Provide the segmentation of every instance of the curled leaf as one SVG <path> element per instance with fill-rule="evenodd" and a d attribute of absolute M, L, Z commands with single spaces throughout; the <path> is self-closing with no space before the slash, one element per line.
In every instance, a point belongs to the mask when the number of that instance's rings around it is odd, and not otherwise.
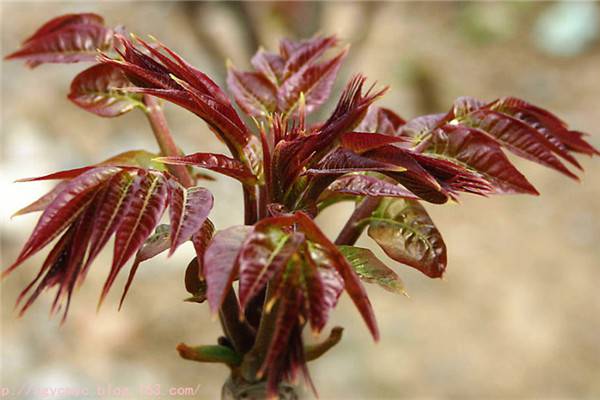
<path fill-rule="evenodd" d="M 199 187 L 184 188 L 181 184 L 173 180 L 169 180 L 169 213 L 171 224 L 171 232 L 170 237 L 171 243 L 169 255 L 172 255 L 178 246 L 191 238 L 202 226 L 206 220 L 213 205 L 213 196 L 207 189 Z"/>
<path fill-rule="evenodd" d="M 400 294 L 406 294 L 403 282 L 397 274 L 374 255 L 372 251 L 368 249 L 352 246 L 345 246 L 339 246 L 341 252 L 348 261 L 362 281 L 370 283 L 376 284 L 388 291 Z"/>
<path fill-rule="evenodd" d="M 388 256 L 395 260 L 415 268 L 432 278 L 441 277 L 446 267 L 447 262 L 446 247 L 440 233 L 422 205 L 418 201 L 397 198 L 397 199 L 385 199 L 369 219 L 368 235 L 378 243 Z"/>
<path fill-rule="evenodd" d="M 136 107 L 144 108 L 139 94 L 125 92 L 124 90 L 132 85 L 120 69 L 112 65 L 106 64 L 98 64 L 85 70 L 76 76 L 72 82 L 70 91 L 68 98 L 81 108 L 85 110 L 103 117 L 115 117 L 123 114 L 131 110 Z"/>
<path fill-rule="evenodd" d="M 24 59 L 31 68 L 43 63 L 71 63 L 83 61 L 95 61 L 98 49 L 104 51 L 108 50 L 112 47 L 114 31 L 103 25 L 103 20 L 100 16 L 93 14 L 69 14 L 49 21 L 24 42 L 21 48 L 5 57 L 7 59 Z"/>

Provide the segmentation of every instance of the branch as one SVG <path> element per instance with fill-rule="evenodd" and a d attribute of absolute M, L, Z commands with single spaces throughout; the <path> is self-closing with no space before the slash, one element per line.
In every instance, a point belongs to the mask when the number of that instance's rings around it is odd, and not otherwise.
<path fill-rule="evenodd" d="M 373 212 L 379 206 L 381 199 L 377 197 L 365 197 L 359 205 L 355 209 L 353 213 L 343 228 L 335 241 L 335 245 L 354 245 L 364 230 L 364 225 L 360 224 L 362 220 L 369 217 Z"/>
<path fill-rule="evenodd" d="M 148 95 L 143 95 L 143 101 L 146 107 L 146 114 L 151 126 L 156 140 L 163 156 L 179 156 L 180 152 L 174 141 L 169 129 L 161 106 L 159 102 L 155 97 Z M 169 170 L 183 186 L 188 187 L 194 186 L 195 182 L 189 173 L 186 167 L 181 165 L 166 165 Z"/>
<path fill-rule="evenodd" d="M 238 301 L 232 286 L 230 287 L 222 305 L 219 311 L 219 315 L 223 328 L 224 332 L 229 340 L 231 341 L 234 348 L 240 354 L 244 354 L 248 352 L 252 346 L 255 333 L 253 329 L 245 322 L 239 319 L 241 316 Z"/>
<path fill-rule="evenodd" d="M 343 327 L 334 327 L 331 331 L 327 339 L 320 343 L 314 345 L 306 346 L 304 351 L 305 353 L 305 361 L 312 361 L 320 357 L 337 344 L 341 340 L 343 331 Z"/>
<path fill-rule="evenodd" d="M 208 345 L 193 347 L 191 347 L 181 342 L 177 347 L 177 350 L 182 358 L 193 361 L 212 363 L 223 363 L 232 367 L 240 365 L 241 361 L 241 356 L 229 347 L 218 345 Z"/>

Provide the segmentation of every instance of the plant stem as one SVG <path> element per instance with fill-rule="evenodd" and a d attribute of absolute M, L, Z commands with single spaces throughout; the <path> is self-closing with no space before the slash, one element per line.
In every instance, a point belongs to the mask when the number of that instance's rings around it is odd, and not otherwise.
<path fill-rule="evenodd" d="M 231 341 L 235 349 L 239 354 L 243 354 L 251 348 L 253 340 L 254 333 L 247 323 L 240 321 L 240 313 L 238 301 L 232 286 L 229 291 L 219 312 L 219 316 L 222 324 L 224 332 Z M 165 156 L 179 156 L 180 153 L 169 130 L 165 116 L 161 106 L 157 98 L 149 95 L 144 95 L 143 100 L 146 107 L 146 114 L 161 152 Z M 177 165 L 168 165 L 169 170 L 178 180 L 183 186 L 188 187 L 194 186 L 195 182 L 185 166 Z M 254 213 L 249 213 L 252 218 L 255 218 L 256 212 L 256 199 L 248 196 L 250 203 L 250 210 L 254 209 Z M 246 199 L 246 186 L 244 192 Z"/>
<path fill-rule="evenodd" d="M 179 156 L 180 152 L 174 141 L 169 129 L 164 113 L 158 99 L 153 96 L 147 95 L 143 95 L 143 102 L 146 107 L 146 114 L 151 126 L 156 140 L 163 156 Z M 194 186 L 195 182 L 185 166 L 179 165 L 167 165 L 169 170 L 183 186 L 188 187 Z"/>
<path fill-rule="evenodd" d="M 244 207 L 244 221 L 245 225 L 252 225 L 257 222 L 258 217 L 257 208 L 257 204 L 256 187 L 248 185 L 243 185 Z"/>
<path fill-rule="evenodd" d="M 222 305 L 219 311 L 219 315 L 223 328 L 224 332 L 229 339 L 238 354 L 244 354 L 249 351 L 252 346 L 254 335 L 252 328 L 246 323 L 240 320 L 240 311 L 238 301 L 232 286 L 230 287 Z"/>
<path fill-rule="evenodd" d="M 305 347 L 305 358 L 306 362 L 315 360 L 320 357 L 337 344 L 341 340 L 342 336 L 343 328 L 339 327 L 335 327 L 331 330 L 330 334 L 326 340 L 320 343 L 314 345 L 310 345 Z"/>
<path fill-rule="evenodd" d="M 254 344 L 249 352 L 245 356 L 241 368 L 241 373 L 244 379 L 250 382 L 260 379 L 257 375 L 260 368 L 266 356 L 276 324 L 278 312 L 278 301 L 267 310 L 267 303 L 271 300 L 272 290 L 272 285 L 267 285 L 265 300 L 261 317 Z"/>
<path fill-rule="evenodd" d="M 354 245 L 364 230 L 364 225 L 359 223 L 364 219 L 369 217 L 378 206 L 381 200 L 377 197 L 365 197 L 359 205 L 355 209 L 353 213 L 339 234 L 335 241 L 335 245 Z"/>

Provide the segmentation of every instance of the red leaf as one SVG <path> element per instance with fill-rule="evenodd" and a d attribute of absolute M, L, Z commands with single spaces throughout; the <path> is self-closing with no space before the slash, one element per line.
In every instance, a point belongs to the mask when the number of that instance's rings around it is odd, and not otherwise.
<path fill-rule="evenodd" d="M 235 69 L 232 65 L 228 65 L 228 71 L 227 82 L 229 89 L 233 94 L 239 106 L 250 116 L 264 116 L 269 115 L 275 111 L 277 106 L 276 86 L 261 73 L 255 72 L 242 72 Z"/>
<path fill-rule="evenodd" d="M 196 254 L 198 265 L 198 278 L 201 278 L 201 280 L 205 280 L 204 275 L 204 259 L 205 253 L 213 236 L 214 232 L 214 226 L 210 219 L 206 219 L 202 226 L 191 238 Z"/>
<path fill-rule="evenodd" d="M 357 129 L 358 131 L 365 132 L 369 132 L 395 136 L 398 134 L 399 128 L 407 122 L 390 109 L 381 107 L 375 107 L 371 106 L 368 111 L 367 114 Z"/>
<path fill-rule="evenodd" d="M 111 64 L 123 70 L 130 81 L 138 87 L 129 91 L 149 94 L 171 101 L 186 108 L 200 117 L 216 132 L 234 154 L 238 155 L 251 138 L 251 134 L 241 120 L 225 95 L 217 85 L 205 75 L 191 66 L 175 53 L 160 43 L 159 48 L 168 53 L 168 57 L 146 43 L 138 39 L 152 55 L 151 57 L 142 53 L 136 49 L 132 42 L 125 38 L 118 37 L 126 51 L 122 54 L 123 60 L 115 60 L 103 55 L 99 60 L 104 63 Z"/>
<path fill-rule="evenodd" d="M 455 117 L 458 118 L 462 117 L 485 106 L 485 102 L 475 98 L 467 96 L 457 98 L 454 102 L 452 112 Z"/>
<path fill-rule="evenodd" d="M 238 257 L 240 279 L 239 288 L 239 295 L 240 305 L 243 309 L 247 304 L 267 283 L 276 272 L 285 267 L 290 258 L 297 252 L 299 247 L 304 241 L 304 235 L 298 232 L 288 235 L 280 231 L 279 227 L 273 223 L 273 219 L 269 218 L 261 221 L 256 224 L 251 234 L 246 238 Z"/>
<path fill-rule="evenodd" d="M 331 266 L 336 269 L 343 279 L 346 292 L 348 293 L 364 319 L 375 341 L 379 339 L 379 333 L 373 312 L 372 307 L 364 288 L 348 262 L 336 246 L 330 241 L 307 215 L 301 212 L 296 212 L 296 217 L 308 239 L 322 246 L 324 250 L 331 259 Z"/>
<path fill-rule="evenodd" d="M 293 75 L 282 84 L 279 88 L 277 96 L 279 100 L 278 105 L 279 111 L 286 114 L 290 113 L 298 107 L 300 101 L 301 93 L 304 97 L 305 105 L 305 113 L 310 113 L 319 107 L 328 99 L 336 77 L 340 67 L 347 53 L 347 48 L 341 52 L 333 59 L 323 63 L 312 65 Z"/>
<path fill-rule="evenodd" d="M 130 174 L 126 171 L 121 171 L 113 176 L 99 195 L 97 200 L 98 204 L 94 218 L 92 235 L 90 241 L 90 248 L 84 269 L 84 273 L 88 268 L 108 241 L 110 237 L 120 225 L 123 217 L 129 206 L 133 198 L 133 192 L 135 191 L 134 180 Z"/>
<path fill-rule="evenodd" d="M 136 255 L 120 300 L 119 307 L 119 311 L 122 307 L 123 303 L 132 283 L 138 268 L 141 263 L 152 258 L 165 251 L 169 248 L 171 240 L 170 237 L 170 229 L 169 225 L 163 224 L 156 227 L 155 233 L 148 237 L 138 251 Z"/>
<path fill-rule="evenodd" d="M 99 304 L 102 303 L 116 277 L 127 260 L 133 256 L 143 244 L 159 221 L 166 207 L 168 194 L 166 182 L 162 175 L 150 172 L 146 172 L 137 176 L 138 183 L 132 195 L 132 199 L 115 234 L 115 241 L 113 263 L 108 277 L 103 288 Z"/>
<path fill-rule="evenodd" d="M 248 168 L 244 164 L 237 160 L 220 154 L 206 153 L 195 153 L 186 156 L 172 157 L 164 157 L 156 158 L 155 160 L 166 164 L 181 165 L 191 165 L 211 170 L 234 178 L 248 184 L 252 184 L 256 183 L 256 178 Z"/>
<path fill-rule="evenodd" d="M 469 114 L 465 117 L 466 121 L 460 121 L 470 126 L 480 129 L 495 138 L 506 146 L 509 150 L 522 157 L 549 167 L 554 169 L 574 179 L 578 179 L 576 175 L 569 171 L 557 157 L 552 152 L 557 148 L 542 133 L 523 122 L 517 119 L 502 113 L 490 110 L 480 109 Z"/>
<path fill-rule="evenodd" d="M 100 15 L 92 13 L 82 13 L 78 14 L 66 14 L 52 19 L 43 25 L 32 35 L 23 42 L 24 43 L 30 42 L 41 37 L 60 30 L 69 25 L 77 25 L 81 24 L 88 25 L 104 25 L 104 19 Z"/>
<path fill-rule="evenodd" d="M 548 111 L 535 106 L 517 98 L 508 97 L 492 102 L 489 106 L 490 108 L 515 117 L 531 126 L 541 132 L 548 140 L 556 145 L 560 150 L 560 155 L 564 157 L 567 151 L 572 151 L 590 155 L 600 155 L 599 151 L 582 139 L 582 133 L 569 130 L 566 124 L 556 116 Z M 573 163 L 574 159 L 567 156 L 566 159 Z M 578 166 L 575 160 L 574 165 Z"/>
<path fill-rule="evenodd" d="M 48 206 L 65 187 L 69 182 L 65 180 L 56 185 L 53 189 L 30 204 L 14 213 L 11 217 L 13 217 L 43 210 Z"/>
<path fill-rule="evenodd" d="M 18 182 L 28 182 L 48 180 L 69 180 L 74 178 L 78 176 L 87 171 L 91 170 L 95 168 L 95 166 L 87 166 L 73 169 L 65 170 L 38 177 L 22 178 L 15 181 Z"/>
<path fill-rule="evenodd" d="M 169 180 L 169 213 L 171 224 L 171 232 L 170 237 L 171 243 L 169 256 L 173 254 L 177 247 L 192 237 L 201 227 L 206 220 L 213 205 L 213 196 L 206 188 L 197 187 L 185 188 L 177 182 L 173 180 Z"/>
<path fill-rule="evenodd" d="M 238 254 L 247 236 L 253 228 L 249 226 L 235 226 L 219 231 L 215 234 L 204 255 L 204 272 L 208 286 L 207 297 L 211 312 L 216 313 L 221 305 L 226 294 L 238 270 L 237 259 Z"/>
<path fill-rule="evenodd" d="M 113 31 L 101 25 L 78 23 L 79 24 L 68 25 L 58 30 L 49 32 L 38 36 L 24 43 L 21 49 L 6 56 L 5 59 L 25 59 L 31 68 L 43 63 L 71 63 L 83 61 L 95 61 L 98 49 L 104 51 L 112 48 L 113 36 Z"/>
<path fill-rule="evenodd" d="M 136 107 L 142 107 L 141 98 L 139 95 L 123 92 L 123 90 L 131 86 L 131 84 L 121 69 L 109 64 L 98 64 L 85 70 L 75 77 L 72 82 L 70 91 L 68 98 L 83 109 L 103 117 L 115 117 L 125 113 Z"/>
<path fill-rule="evenodd" d="M 340 275 L 332 265 L 326 253 L 322 251 L 310 243 L 306 255 L 306 259 L 302 267 L 300 283 L 307 306 L 308 316 L 313 333 L 319 334 L 328 321 L 329 311 L 335 307 L 340 295 L 344 288 L 344 281 Z"/>
<path fill-rule="evenodd" d="M 330 36 L 328 37 L 316 37 L 308 40 L 293 44 L 285 40 L 282 41 L 282 54 L 286 60 L 283 73 L 284 79 L 287 79 L 297 73 L 309 67 L 314 61 L 318 60 L 325 51 L 337 44 L 337 40 L 335 36 Z"/>
<path fill-rule="evenodd" d="M 410 120 L 399 129 L 399 136 L 411 138 L 414 144 L 418 144 L 426 137 L 437 127 L 443 124 L 447 119 L 447 114 L 433 114 L 429 115 L 421 116 Z"/>
<path fill-rule="evenodd" d="M 63 270 L 69 258 L 70 249 L 75 228 L 72 227 L 64 233 L 51 250 L 45 260 L 37 275 L 19 295 L 16 302 L 16 308 L 20 304 L 23 299 L 38 281 L 41 281 L 25 303 L 21 308 L 18 315 L 22 316 L 39 296 L 43 290 L 57 282 L 56 276 L 58 271 Z"/>
<path fill-rule="evenodd" d="M 251 62 L 252 66 L 270 80 L 273 84 L 278 85 L 282 82 L 283 76 L 284 60 L 277 54 L 267 52 L 261 49 L 252 57 Z"/>
<path fill-rule="evenodd" d="M 127 168 L 128 167 L 136 168 L 140 167 L 145 169 L 150 168 L 161 170 L 165 170 L 164 166 L 153 161 L 158 155 L 142 150 L 135 150 L 133 151 L 127 151 L 119 154 L 97 164 L 73 169 L 65 170 L 37 177 L 19 179 L 15 182 L 26 182 L 48 180 L 69 180 L 78 176 L 85 172 L 101 166 L 103 167 L 110 166 Z"/>
<path fill-rule="evenodd" d="M 424 151 L 439 156 L 470 168 L 481 174 L 493 184 L 494 193 L 527 193 L 537 195 L 538 193 L 522 174 L 514 167 L 503 152 L 499 144 L 481 131 L 460 126 L 446 125 L 432 133 L 429 146 Z"/>
<path fill-rule="evenodd" d="M 404 139 L 386 134 L 362 132 L 348 132 L 341 135 L 341 146 L 359 154 L 387 145 L 406 141 Z"/>
<path fill-rule="evenodd" d="M 440 233 L 422 205 L 417 201 L 402 199 L 389 199 L 382 202 L 379 208 L 373 213 L 368 231 L 368 235 L 375 240 L 388 256 L 395 260 L 415 268 L 432 278 L 441 277 L 446 267 L 447 262 L 446 247 Z"/>
<path fill-rule="evenodd" d="M 37 252 L 68 227 L 93 199 L 93 195 L 101 184 L 119 171 L 119 168 L 109 167 L 99 167 L 84 173 L 70 181 L 65 187 L 48 206 L 43 213 L 40 218 L 30 237 L 24 246 L 15 262 L 7 269 L 3 272 L 2 276 L 5 276 L 25 260 Z"/>
<path fill-rule="evenodd" d="M 358 174 L 353 174 L 339 178 L 328 187 L 328 191 L 359 196 L 386 197 L 400 197 L 418 200 L 420 198 L 402 186 L 396 183 L 391 183 L 373 176 Z"/>

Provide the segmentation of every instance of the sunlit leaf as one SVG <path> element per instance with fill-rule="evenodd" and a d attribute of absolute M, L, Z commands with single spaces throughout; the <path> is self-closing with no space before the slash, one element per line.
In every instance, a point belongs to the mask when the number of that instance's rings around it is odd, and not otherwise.
<path fill-rule="evenodd" d="M 189 239 L 201 228 L 208 216 L 213 204 L 213 196 L 207 189 L 199 187 L 184 188 L 181 184 L 173 180 L 169 180 L 169 213 L 171 225 L 171 233 L 170 237 L 171 243 L 169 255 L 172 255 L 178 246 Z"/>
<path fill-rule="evenodd" d="M 131 84 L 120 69 L 108 64 L 98 64 L 82 72 L 74 78 L 68 98 L 83 109 L 103 117 L 115 117 L 123 114 L 137 107 L 143 108 L 140 95 L 131 93 L 127 93 L 122 90 L 131 86 Z"/>
<path fill-rule="evenodd" d="M 447 259 L 446 248 L 440 233 L 422 205 L 418 201 L 399 199 L 386 199 L 368 220 L 369 224 L 368 235 L 378 243 L 388 256 L 395 260 L 415 268 L 432 278 L 441 277 L 446 267 Z"/>
<path fill-rule="evenodd" d="M 357 274 L 362 280 L 368 283 L 376 284 L 391 292 L 401 294 L 406 294 L 403 283 L 397 274 L 374 255 L 371 250 L 363 248 L 351 246 L 339 246 L 341 252 L 346 258 Z"/>
<path fill-rule="evenodd" d="M 90 14 L 74 15 L 53 20 L 49 22 L 23 43 L 22 48 L 4 57 L 8 59 L 24 59 L 31 68 L 43 63 L 71 63 L 83 61 L 94 61 L 98 50 L 109 50 L 112 46 L 114 34 L 112 30 L 104 26 L 101 18 Z"/>
<path fill-rule="evenodd" d="M 167 183 L 162 175 L 149 172 L 137 176 L 131 202 L 122 219 L 121 223 L 115 233 L 115 241 L 113 261 L 110 272 L 102 291 L 100 304 L 104 299 L 116 277 L 124 265 L 141 247 L 159 221 L 166 207 L 168 194 L 167 189 Z"/>
<path fill-rule="evenodd" d="M 222 303 L 237 270 L 237 257 L 248 234 L 252 231 L 252 227 L 248 226 L 235 226 L 216 232 L 204 255 L 204 272 L 208 286 L 207 295 L 208 301 L 212 312 L 215 313 Z"/>
<path fill-rule="evenodd" d="M 276 93 L 277 89 L 273 83 L 261 73 L 253 72 L 245 72 L 239 71 L 231 65 L 228 68 L 227 83 L 238 104 L 248 115 L 255 116 L 265 116 L 275 112 L 277 105 L 277 97 Z"/>

